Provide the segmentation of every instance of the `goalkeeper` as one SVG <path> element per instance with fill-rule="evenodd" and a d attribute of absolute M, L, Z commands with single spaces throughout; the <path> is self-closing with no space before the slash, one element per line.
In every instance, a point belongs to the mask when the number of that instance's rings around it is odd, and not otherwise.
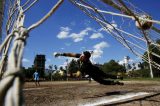
<path fill-rule="evenodd" d="M 92 64 L 90 60 L 91 54 L 89 51 L 84 51 L 82 54 L 76 53 L 77 54 L 73 53 L 55 53 L 54 55 L 55 57 L 62 56 L 71 57 L 80 58 L 76 61 L 78 62 L 81 73 L 83 73 L 87 74 L 96 81 L 101 84 L 106 85 L 125 85 L 121 82 L 112 80 L 110 79 L 120 79 L 118 78 L 117 77 L 117 76 L 109 74 L 104 73 L 100 68 Z M 109 79 L 106 79 L 107 78 Z"/>

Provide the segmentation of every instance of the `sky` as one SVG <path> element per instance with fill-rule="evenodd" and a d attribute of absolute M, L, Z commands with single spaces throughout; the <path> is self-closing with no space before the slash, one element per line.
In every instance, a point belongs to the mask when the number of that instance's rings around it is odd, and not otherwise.
<path fill-rule="evenodd" d="M 25 49 L 24 50 L 23 62 L 23 66 L 27 67 L 31 67 L 33 65 L 34 59 L 37 54 L 42 54 L 46 55 L 46 68 L 50 65 L 56 65 L 60 66 L 62 65 L 66 65 L 66 59 L 72 60 L 69 58 L 63 57 L 59 58 L 55 58 L 53 55 L 54 52 L 66 52 L 81 53 L 86 50 L 90 50 L 94 51 L 93 57 L 91 59 L 93 62 L 102 64 L 109 61 L 113 59 L 117 61 L 123 62 L 124 56 L 128 56 L 131 58 L 130 61 L 135 62 L 141 61 L 141 59 L 134 55 L 111 36 L 103 30 L 102 29 L 100 25 L 98 24 L 92 19 L 86 15 L 79 9 L 72 4 L 67 0 L 64 0 L 63 4 L 59 7 L 55 13 L 46 21 L 41 25 L 30 32 Z M 31 9 L 26 12 L 25 23 L 25 27 L 28 27 L 39 20 L 40 19 L 47 13 L 58 0 L 39 0 Z M 152 1 L 154 0 L 131 0 L 132 3 L 142 10 L 152 15 L 156 20 L 160 20 L 160 15 L 158 14 L 157 14 L 160 7 L 160 1 L 158 0 Z M 120 21 L 118 20 L 122 21 L 123 20 L 118 18 L 115 16 L 110 16 L 110 21 L 114 21 L 118 23 Z M 103 6 L 99 8 L 104 8 L 102 7 L 106 6 L 106 8 L 110 9 L 110 7 L 105 5 L 101 5 Z M 117 10 L 111 9 L 112 11 L 116 11 Z M 130 32 L 131 29 L 126 29 Z"/>

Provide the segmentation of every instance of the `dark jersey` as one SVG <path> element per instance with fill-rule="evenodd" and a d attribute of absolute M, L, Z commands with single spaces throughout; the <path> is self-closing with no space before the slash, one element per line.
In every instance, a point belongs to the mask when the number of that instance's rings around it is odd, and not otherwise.
<path fill-rule="evenodd" d="M 93 65 L 90 61 L 86 62 L 82 62 L 78 60 L 79 67 L 82 74 L 84 73 L 87 74 L 96 81 L 100 83 L 100 84 L 109 85 L 114 83 L 114 81 L 109 80 L 105 80 L 106 78 L 117 79 L 117 77 L 113 75 L 107 74 L 101 70 L 98 66 Z"/>

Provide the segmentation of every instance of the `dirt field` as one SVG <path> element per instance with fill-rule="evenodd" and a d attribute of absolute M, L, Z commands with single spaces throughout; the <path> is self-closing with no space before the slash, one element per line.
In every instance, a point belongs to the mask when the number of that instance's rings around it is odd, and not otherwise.
<path fill-rule="evenodd" d="M 41 82 L 39 87 L 36 87 L 34 83 L 32 82 L 28 83 L 25 83 L 24 91 L 25 101 L 26 106 L 85 106 L 97 105 L 104 106 L 160 106 L 160 82 L 154 81 L 124 81 L 125 85 L 124 86 L 116 85 L 110 85 L 104 86 L 106 85 L 101 85 L 93 81 L 92 83 L 88 83 L 88 81 L 70 81 L 68 82 Z M 150 94 L 138 96 L 128 99 L 110 102 L 108 103 L 95 104 L 102 100 L 106 102 L 111 100 L 109 99 L 116 100 L 112 98 L 114 98 L 121 97 L 119 98 L 126 97 L 127 97 L 126 94 L 133 93 L 137 93 L 139 92 L 143 92 L 148 93 Z"/>

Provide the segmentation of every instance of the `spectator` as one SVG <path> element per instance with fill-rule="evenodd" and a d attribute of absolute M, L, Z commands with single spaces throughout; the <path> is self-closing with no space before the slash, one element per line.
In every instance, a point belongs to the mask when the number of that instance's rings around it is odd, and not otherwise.
<path fill-rule="evenodd" d="M 36 70 L 33 75 L 33 76 L 35 83 L 36 86 L 40 86 L 39 79 L 39 74 L 37 70 Z"/>

